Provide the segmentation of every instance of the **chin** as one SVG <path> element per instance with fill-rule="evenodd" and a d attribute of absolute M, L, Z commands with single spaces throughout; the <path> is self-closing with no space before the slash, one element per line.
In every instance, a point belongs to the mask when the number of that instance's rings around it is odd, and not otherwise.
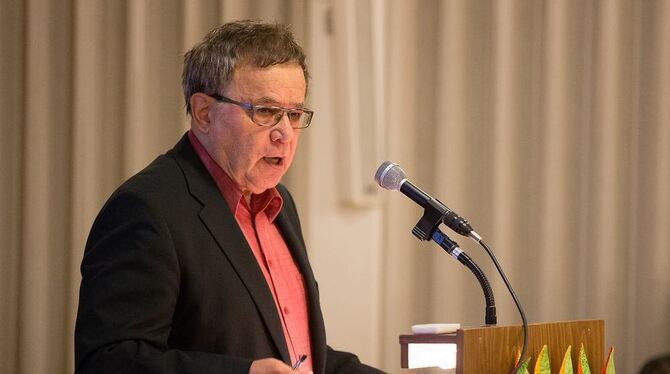
<path fill-rule="evenodd" d="M 273 183 L 270 182 L 257 185 L 258 187 L 251 189 L 251 192 L 256 195 L 261 194 L 267 190 L 276 187 L 279 183 L 279 181 Z"/>

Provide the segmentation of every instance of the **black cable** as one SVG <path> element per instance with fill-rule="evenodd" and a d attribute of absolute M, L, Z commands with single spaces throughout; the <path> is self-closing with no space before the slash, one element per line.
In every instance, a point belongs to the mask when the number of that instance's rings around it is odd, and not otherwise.
<path fill-rule="evenodd" d="M 524 310 L 519 301 L 511 285 L 492 251 L 489 247 L 482 239 L 476 240 L 485 250 L 493 262 L 497 270 L 501 276 L 513 299 L 521 316 L 522 321 L 523 325 L 523 335 L 524 335 L 522 348 L 518 363 L 516 365 L 513 370 L 513 373 L 515 373 L 523 363 L 523 359 L 527 348 L 528 332 L 528 325 Z"/>

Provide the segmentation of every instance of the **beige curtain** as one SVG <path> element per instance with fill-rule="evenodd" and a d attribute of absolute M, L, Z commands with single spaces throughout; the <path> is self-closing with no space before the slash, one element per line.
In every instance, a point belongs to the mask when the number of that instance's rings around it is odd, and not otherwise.
<path fill-rule="evenodd" d="M 416 183 L 468 218 L 494 249 L 533 322 L 591 318 L 606 319 L 606 346 L 616 345 L 617 369 L 632 374 L 651 355 L 670 351 L 670 255 L 666 234 L 670 219 L 670 1 L 368 0 L 384 16 L 384 64 L 386 121 L 383 134 L 386 158 L 400 163 Z M 109 194 L 123 180 L 175 143 L 186 127 L 179 84 L 182 54 L 212 27 L 230 19 L 259 18 L 289 22 L 307 49 L 314 79 L 310 89 L 310 104 L 317 112 L 314 125 L 304 133 L 295 166 L 287 179 L 300 206 L 313 265 L 320 283 L 331 345 L 359 352 L 363 359 L 390 372 L 399 372 L 398 335 L 420 322 L 459 322 L 472 326 L 483 323 L 483 299 L 471 275 L 433 245 L 415 242 L 410 232 L 421 211 L 399 194 L 381 191 L 378 203 L 352 209 L 337 198 L 340 115 L 344 110 L 332 87 L 340 79 L 336 49 L 343 0 L 241 1 L 211 0 L 0 0 L 0 243 L 0 373 L 67 373 L 73 370 L 72 336 L 83 246 L 93 218 Z M 454 237 L 482 265 L 494 285 L 500 324 L 519 323 L 514 306 L 487 259 L 476 246 Z"/>
<path fill-rule="evenodd" d="M 413 179 L 465 216 L 493 247 L 525 307 L 530 322 L 600 318 L 606 320 L 606 346 L 615 345 L 617 368 L 623 373 L 634 373 L 649 356 L 670 351 L 670 254 L 667 235 L 670 218 L 670 1 L 466 1 L 449 0 L 426 3 L 397 1 L 390 8 L 392 29 L 389 62 L 392 88 L 390 92 L 389 156 L 411 171 Z M 385 210 L 389 260 L 385 267 L 387 288 L 386 309 L 399 328 L 419 321 L 483 323 L 483 298 L 474 279 L 465 269 L 433 246 L 413 244 L 408 232 L 421 214 L 406 198 L 392 196 Z M 482 264 L 493 281 L 500 324 L 516 323 L 520 320 L 510 297 L 481 250 L 462 238 L 461 243 Z M 393 350 L 395 333 L 392 328 L 384 335 L 385 353 Z M 412 300 L 407 307 L 397 310 L 401 300 Z M 391 366 L 394 357 L 386 356 L 384 362 Z M 429 291 L 417 295 L 417 288 Z"/>

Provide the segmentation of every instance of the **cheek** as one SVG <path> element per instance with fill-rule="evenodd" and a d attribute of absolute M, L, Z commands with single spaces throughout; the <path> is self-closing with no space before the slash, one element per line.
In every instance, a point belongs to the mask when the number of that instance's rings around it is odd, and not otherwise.
<path fill-rule="evenodd" d="M 294 144 L 297 144 L 299 138 L 302 130 L 300 129 L 296 129 L 293 134 L 293 138 L 292 140 Z"/>
<path fill-rule="evenodd" d="M 300 134 L 300 130 L 296 130 L 296 131 L 293 135 L 293 137 L 290 142 L 291 146 L 291 157 L 292 159 L 297 149 L 299 136 Z"/>
<path fill-rule="evenodd" d="M 235 158 L 235 163 L 238 170 L 246 172 L 253 172 L 265 154 L 268 148 L 267 134 L 246 134 L 242 141 L 233 142 L 234 151 L 230 158 Z"/>
<path fill-rule="evenodd" d="M 237 124 L 233 122 L 223 122 L 217 127 L 215 136 L 219 151 L 228 161 L 231 167 L 235 169 L 234 172 L 238 172 L 249 168 L 249 164 L 254 155 L 258 153 L 255 145 L 255 141 L 253 135 L 246 132 Z"/>
<path fill-rule="evenodd" d="M 259 149 L 255 142 L 249 141 L 245 142 L 232 142 L 232 154 L 230 155 L 231 159 L 235 160 L 236 166 L 241 169 L 248 170 L 252 168 L 256 162 Z"/>

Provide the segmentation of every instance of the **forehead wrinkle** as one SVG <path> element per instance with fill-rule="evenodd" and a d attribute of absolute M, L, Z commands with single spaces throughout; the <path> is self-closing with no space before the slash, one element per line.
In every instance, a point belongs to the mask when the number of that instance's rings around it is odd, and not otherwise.
<path fill-rule="evenodd" d="M 273 98 L 265 96 L 254 100 L 254 104 L 267 104 L 282 107 L 283 104 Z M 300 108 L 304 107 L 304 103 L 303 102 L 299 102 L 293 103 L 289 102 L 287 108 Z"/>

